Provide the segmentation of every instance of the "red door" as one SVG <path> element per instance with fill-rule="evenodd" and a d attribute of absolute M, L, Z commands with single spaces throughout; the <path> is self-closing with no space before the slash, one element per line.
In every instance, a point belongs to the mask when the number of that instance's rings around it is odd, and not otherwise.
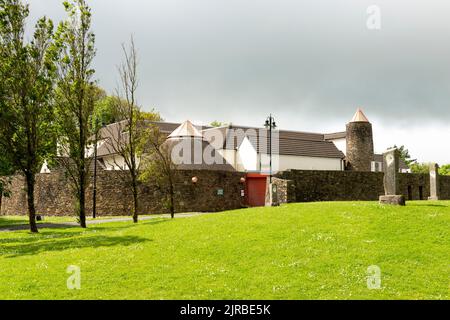
<path fill-rule="evenodd" d="M 255 174 L 248 174 L 246 179 L 247 199 L 247 205 L 256 207 L 259 206 L 264 206 L 265 204 L 266 185 L 267 177 L 263 175 Z"/>

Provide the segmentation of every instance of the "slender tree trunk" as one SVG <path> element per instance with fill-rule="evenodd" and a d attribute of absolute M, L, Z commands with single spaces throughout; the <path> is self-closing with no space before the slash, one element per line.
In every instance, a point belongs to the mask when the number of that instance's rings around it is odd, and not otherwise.
<path fill-rule="evenodd" d="M 174 190 L 173 185 L 174 184 L 170 183 L 169 191 L 170 195 L 170 209 L 171 217 L 173 220 L 175 212 L 174 203 Z"/>
<path fill-rule="evenodd" d="M 138 222 L 138 191 L 137 186 L 136 177 L 133 177 L 133 202 L 134 206 L 133 215 L 133 222 L 136 223 Z"/>
<path fill-rule="evenodd" d="M 83 169 L 84 170 L 80 170 L 80 179 L 79 183 L 80 187 L 79 194 L 79 213 L 80 225 L 82 228 L 86 228 L 86 224 L 85 199 L 85 170 Z"/>
<path fill-rule="evenodd" d="M 79 117 L 78 119 L 80 131 L 79 140 L 79 162 L 80 160 L 79 167 L 79 213 L 80 225 L 82 228 L 86 228 L 86 193 L 85 195 L 86 187 L 85 185 L 86 181 L 86 162 L 85 151 L 86 153 L 85 146 L 85 135 L 86 133 L 84 128 L 83 113 L 83 108 L 82 104 L 84 99 L 84 91 L 82 91 L 81 95 L 79 108 L 78 113 L 79 111 Z"/>
<path fill-rule="evenodd" d="M 134 223 L 137 223 L 138 221 L 138 198 L 136 193 L 135 192 L 133 193 L 134 203 L 133 220 Z"/>
<path fill-rule="evenodd" d="M 83 134 L 84 133 L 80 132 L 80 148 L 81 146 L 80 160 L 81 162 L 79 172 L 79 213 L 80 225 L 82 228 L 86 228 L 86 203 L 85 184 L 86 180 L 85 161 L 85 153 L 84 155 L 85 150 L 83 140 L 84 142 Z"/>
<path fill-rule="evenodd" d="M 29 220 L 30 230 L 33 234 L 38 232 L 38 230 L 36 222 L 36 212 L 34 200 L 35 175 L 33 173 L 29 172 L 27 173 L 26 173 L 27 195 L 28 210 Z"/>

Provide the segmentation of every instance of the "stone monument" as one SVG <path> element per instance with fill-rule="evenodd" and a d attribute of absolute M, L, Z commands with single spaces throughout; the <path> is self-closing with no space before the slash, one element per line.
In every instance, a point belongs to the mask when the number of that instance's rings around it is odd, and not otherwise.
<path fill-rule="evenodd" d="M 429 200 L 439 200 L 440 198 L 440 193 L 439 172 L 439 165 L 435 163 L 431 163 L 433 164 L 430 164 L 430 191 L 431 197 L 430 195 Z"/>
<path fill-rule="evenodd" d="M 278 188 L 277 184 L 273 183 L 270 183 L 270 181 L 268 177 L 267 180 L 266 187 L 265 206 L 279 206 L 278 195 Z"/>
<path fill-rule="evenodd" d="M 404 206 L 406 203 L 404 195 L 400 195 L 399 184 L 399 167 L 400 153 L 397 148 L 387 150 L 383 155 L 384 157 L 384 183 L 385 195 L 380 197 L 380 204 L 397 205 Z"/>

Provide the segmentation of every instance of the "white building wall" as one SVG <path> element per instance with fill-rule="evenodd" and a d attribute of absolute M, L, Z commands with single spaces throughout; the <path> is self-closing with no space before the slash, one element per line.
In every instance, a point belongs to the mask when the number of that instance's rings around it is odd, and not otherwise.
<path fill-rule="evenodd" d="M 343 165 L 342 160 L 338 159 L 330 158 L 306 157 L 302 156 L 274 155 L 272 157 L 272 168 L 274 173 L 291 169 L 304 170 L 318 170 L 343 171 Z M 218 151 L 224 159 L 238 171 L 245 172 L 254 172 L 269 173 L 269 156 L 265 154 L 257 154 L 250 142 L 246 143 L 244 142 L 241 146 L 238 151 L 232 150 L 218 150 Z M 124 160 L 120 155 L 103 157 L 107 170 L 119 170 L 127 167 Z"/>
<path fill-rule="evenodd" d="M 127 169 L 127 166 L 123 157 L 118 155 L 112 155 L 108 156 L 102 157 L 106 167 L 106 170 L 122 170 Z M 139 165 L 139 159 L 136 159 L 136 164 Z"/>
<path fill-rule="evenodd" d="M 236 170 L 240 171 L 255 172 L 258 170 L 258 156 L 257 152 L 247 137 L 242 141 L 242 142 L 237 152 L 236 162 Z"/>
<path fill-rule="evenodd" d="M 339 139 L 329 140 L 332 141 L 338 149 L 346 155 L 347 154 L 346 145 L 346 139 L 344 138 L 340 138 L 342 139 Z"/>
<path fill-rule="evenodd" d="M 280 171 L 285 171 L 291 169 L 306 170 L 343 171 L 343 163 L 341 159 L 329 158 L 309 157 L 301 156 L 279 155 L 273 155 L 272 162 L 272 167 L 273 172 Z M 269 155 L 262 155 L 261 160 L 261 171 L 265 172 L 269 171 Z"/>
<path fill-rule="evenodd" d="M 235 150 L 231 150 L 219 149 L 221 150 L 217 150 L 222 157 L 232 166 L 237 170 L 237 157 L 236 152 Z"/>
<path fill-rule="evenodd" d="M 107 156 L 103 157 L 104 162 L 106 167 L 106 170 L 120 170 L 124 168 L 125 164 L 124 158 L 120 156 L 110 155 L 112 156 Z"/>
<path fill-rule="evenodd" d="M 272 155 L 272 172 L 274 173 L 291 169 L 304 170 L 318 170 L 343 171 L 343 161 L 340 159 L 297 156 L 281 155 Z M 240 149 L 237 153 L 237 164 L 233 167 L 239 171 L 269 173 L 270 169 L 270 160 L 269 155 L 263 154 L 253 154 L 247 149 Z"/>

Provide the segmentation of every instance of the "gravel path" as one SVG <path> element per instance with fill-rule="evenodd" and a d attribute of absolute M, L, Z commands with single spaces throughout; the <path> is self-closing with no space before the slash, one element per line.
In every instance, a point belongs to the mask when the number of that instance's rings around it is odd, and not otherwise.
<path fill-rule="evenodd" d="M 58 228 L 77 227 L 80 225 L 76 222 L 50 223 L 43 223 L 38 224 L 38 229 L 49 228 Z M 86 225 L 93 225 L 107 223 L 132 221 L 132 217 L 128 218 L 118 218 L 104 219 L 88 220 Z M 23 230 L 29 230 L 29 224 L 19 224 L 10 226 L 0 227 L 0 232 L 14 231 Z M 171 218 L 170 214 L 162 214 L 164 215 L 146 216 L 139 217 L 139 220 L 142 221 L 161 218 L 169 219 Z M 182 218 L 196 216 L 210 213 L 182 213 L 180 214 L 176 214 L 174 218 Z"/>

